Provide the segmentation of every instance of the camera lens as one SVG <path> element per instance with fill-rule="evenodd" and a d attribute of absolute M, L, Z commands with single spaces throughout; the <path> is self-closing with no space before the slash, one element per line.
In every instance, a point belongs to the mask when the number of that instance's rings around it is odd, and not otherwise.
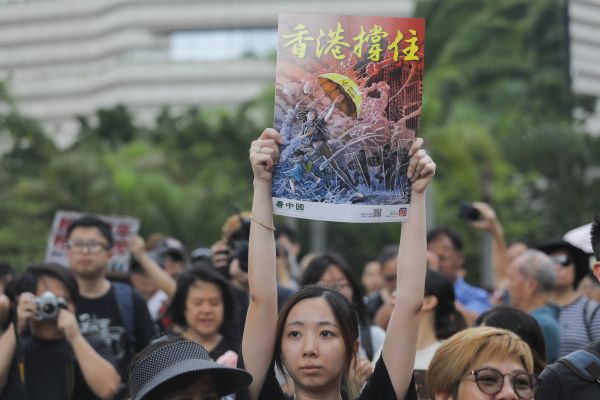
<path fill-rule="evenodd" d="M 42 311 L 45 315 L 50 315 L 54 314 L 56 310 L 54 304 L 53 304 L 48 303 L 43 306 Z"/>

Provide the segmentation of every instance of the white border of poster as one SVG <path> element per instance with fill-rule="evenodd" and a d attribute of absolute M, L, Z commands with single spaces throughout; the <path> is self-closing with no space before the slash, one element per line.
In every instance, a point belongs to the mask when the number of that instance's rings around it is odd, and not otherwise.
<path fill-rule="evenodd" d="M 370 223 L 380 223 L 404 221 L 408 219 L 410 204 L 396 205 L 373 205 L 339 204 L 307 202 L 284 198 L 273 198 L 273 207 L 277 215 L 301 218 L 339 222 Z"/>

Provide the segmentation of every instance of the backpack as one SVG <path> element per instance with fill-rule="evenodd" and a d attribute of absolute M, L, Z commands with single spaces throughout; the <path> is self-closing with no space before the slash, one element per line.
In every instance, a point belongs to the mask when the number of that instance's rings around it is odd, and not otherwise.
<path fill-rule="evenodd" d="M 135 354 L 135 317 L 133 297 L 133 288 L 127 284 L 119 282 L 111 282 L 114 289 L 115 299 L 117 303 L 118 311 L 126 332 L 128 343 L 127 347 L 131 354 Z"/>
<path fill-rule="evenodd" d="M 579 378 L 589 382 L 598 384 L 598 389 L 600 392 L 600 356 L 597 354 L 587 350 L 578 350 L 560 359 L 559 362 L 567 367 L 576 374 Z"/>
<path fill-rule="evenodd" d="M 600 309 L 600 303 L 592 299 L 588 299 L 585 304 L 584 308 L 584 312 L 583 319 L 586 332 L 589 343 L 590 342 L 594 341 L 599 339 L 593 337 L 592 326 L 595 317 L 597 313 Z"/>
<path fill-rule="evenodd" d="M 585 350 L 578 350 L 563 357 L 556 362 L 547 366 L 540 376 L 541 381 L 538 393 L 536 398 L 543 400 L 562 400 L 566 399 L 575 400 L 583 400 L 600 399 L 600 355 L 595 351 L 600 343 L 596 343 L 591 347 L 589 347 Z"/>
<path fill-rule="evenodd" d="M 361 344 L 366 354 L 369 361 L 374 362 L 377 360 L 373 360 L 374 354 L 373 344 L 372 342 L 370 325 L 364 321 L 360 323 L 359 327 L 362 337 Z"/>

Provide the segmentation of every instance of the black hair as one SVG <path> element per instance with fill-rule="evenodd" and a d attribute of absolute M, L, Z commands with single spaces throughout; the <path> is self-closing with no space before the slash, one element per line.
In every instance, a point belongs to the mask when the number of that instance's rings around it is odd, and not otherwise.
<path fill-rule="evenodd" d="M 86 215 L 72 222 L 70 226 L 67 228 L 66 237 L 68 241 L 73 231 L 77 228 L 97 228 L 101 234 L 107 242 L 109 248 L 113 248 L 114 242 L 111 226 L 106 222 L 98 217 L 94 215 Z"/>
<path fill-rule="evenodd" d="M 430 230 L 427 234 L 427 243 L 429 244 L 439 239 L 447 236 L 450 240 L 454 249 L 459 252 L 462 252 L 464 247 L 464 242 L 460 235 L 455 231 L 449 228 L 445 227 L 440 227 Z"/>
<path fill-rule="evenodd" d="M 592 247 L 596 260 L 600 261 L 600 215 L 597 215 L 594 219 L 590 230 L 591 242 Z"/>
<path fill-rule="evenodd" d="M 358 314 L 360 321 L 363 322 L 367 320 L 367 312 L 366 307 L 363 301 L 364 294 L 362 288 L 352 274 L 346 261 L 340 255 L 333 253 L 327 253 L 319 255 L 312 259 L 306 267 L 301 277 L 300 282 L 301 286 L 306 286 L 319 283 L 322 277 L 332 265 L 338 267 L 343 274 L 350 285 L 353 292 L 351 301 Z"/>
<path fill-rule="evenodd" d="M 482 313 L 474 322 L 474 326 L 479 326 L 483 324 L 491 327 L 504 328 L 517 334 L 521 339 L 527 343 L 532 351 L 534 362 L 534 372 L 536 375 L 541 373 L 546 366 L 546 349 L 545 342 L 542 331 L 537 321 L 530 315 L 511 306 L 505 305 L 498 305 Z"/>
<path fill-rule="evenodd" d="M 377 258 L 382 268 L 383 268 L 384 264 L 388 262 L 388 261 L 392 259 L 396 259 L 398 257 L 398 253 L 399 247 L 396 245 L 386 245 L 380 252 Z"/>
<path fill-rule="evenodd" d="M 0 262 L 0 280 L 2 280 L 6 277 L 15 274 L 15 270 L 13 269 L 11 265 L 5 262 Z"/>
<path fill-rule="evenodd" d="M 555 238 L 537 247 L 541 250 L 541 251 L 549 255 L 552 253 L 559 251 L 565 251 L 573 265 L 574 265 L 575 273 L 574 279 L 572 285 L 573 289 L 576 290 L 580 282 L 587 274 L 590 269 L 589 266 L 589 257 L 584 251 L 561 238 Z"/>
<path fill-rule="evenodd" d="M 184 271 L 177 279 L 177 288 L 169 307 L 168 312 L 174 323 L 183 327 L 187 326 L 185 315 L 186 302 L 188 297 L 190 287 L 199 281 L 207 282 L 216 285 L 219 289 L 222 297 L 224 308 L 224 319 L 219 331 L 222 331 L 225 325 L 232 320 L 235 311 L 233 298 L 230 285 L 214 268 L 208 266 L 203 263 L 196 263 L 194 266 Z"/>
<path fill-rule="evenodd" d="M 42 263 L 29 266 L 19 277 L 15 285 L 15 295 L 17 298 L 20 294 L 25 292 L 36 293 L 39 280 L 43 277 L 51 277 L 63 283 L 69 293 L 72 302 L 75 302 L 79 292 L 77 282 L 71 270 L 57 263 Z"/>
<path fill-rule="evenodd" d="M 279 313 L 276 329 L 276 341 L 274 351 L 274 361 L 280 371 L 284 372 L 281 345 L 286 321 L 289 314 L 293 307 L 300 302 L 306 299 L 317 298 L 322 298 L 327 302 L 338 325 L 343 339 L 346 353 L 345 362 L 345 371 L 342 378 L 342 400 L 349 400 L 351 397 L 347 391 L 348 383 L 348 376 L 351 362 L 356 355 L 355 344 L 359 337 L 358 316 L 355 309 L 350 302 L 341 294 L 337 291 L 318 285 L 309 285 L 302 288 L 288 299 L 284 304 Z"/>
<path fill-rule="evenodd" d="M 438 272 L 428 269 L 426 274 L 425 285 L 425 296 L 434 296 L 438 299 L 435 309 L 434 325 L 437 339 L 446 339 L 466 327 L 465 321 L 462 315 L 455 307 L 455 294 L 452 282 L 445 276 Z"/>

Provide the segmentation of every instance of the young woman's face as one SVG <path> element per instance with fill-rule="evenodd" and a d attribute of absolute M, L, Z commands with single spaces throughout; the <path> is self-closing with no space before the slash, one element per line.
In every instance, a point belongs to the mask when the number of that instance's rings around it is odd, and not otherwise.
<path fill-rule="evenodd" d="M 186 301 L 185 312 L 185 319 L 188 327 L 197 333 L 202 336 L 209 336 L 216 335 L 224 320 L 224 304 L 221 292 L 218 286 L 215 284 L 203 281 L 198 281 L 190 286 Z"/>
<path fill-rule="evenodd" d="M 520 372 L 526 372 L 525 368 L 520 360 L 516 358 L 508 358 L 506 359 L 489 361 L 476 363 L 469 371 L 478 371 L 484 368 L 495 369 L 504 375 L 502 389 L 495 395 L 486 394 L 480 389 L 473 374 L 466 375 L 460 382 L 458 388 L 458 394 L 457 399 L 464 400 L 515 400 L 519 399 L 513 387 L 513 375 Z M 483 379 L 480 372 L 480 385 L 492 384 Z"/>
<path fill-rule="evenodd" d="M 339 384 L 345 368 L 346 356 L 345 344 L 338 324 L 329 305 L 323 297 L 302 300 L 293 307 L 287 317 L 284 328 L 281 348 L 283 363 L 298 389 L 313 391 L 325 390 Z"/>
<path fill-rule="evenodd" d="M 321 277 L 319 283 L 327 287 L 338 291 L 352 303 L 353 292 L 352 287 L 344 274 L 340 268 L 333 264 L 332 263 Z"/>

